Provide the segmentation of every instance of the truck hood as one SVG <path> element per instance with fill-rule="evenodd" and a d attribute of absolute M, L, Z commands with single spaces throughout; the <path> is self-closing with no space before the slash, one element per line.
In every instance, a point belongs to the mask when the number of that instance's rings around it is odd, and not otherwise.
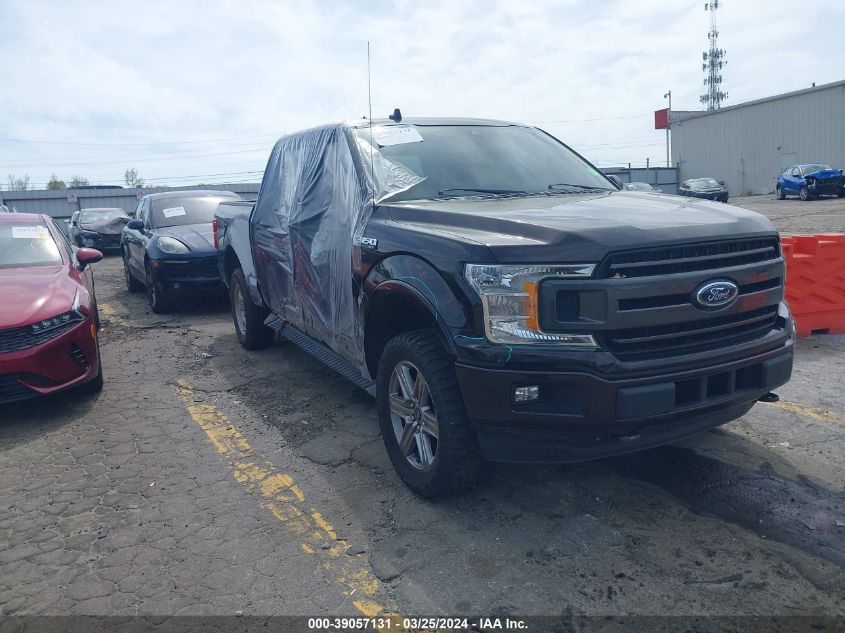
<path fill-rule="evenodd" d="M 426 230 L 485 245 L 491 250 L 495 260 L 504 263 L 537 263 L 598 262 L 609 252 L 630 248 L 713 240 L 746 236 L 777 234 L 774 225 L 765 216 L 733 206 L 690 198 L 650 193 L 621 191 L 581 195 L 535 196 L 516 198 L 470 198 L 392 203 L 387 211 L 393 221 L 414 226 L 415 230 Z"/>
<path fill-rule="evenodd" d="M 211 223 L 204 223 L 158 228 L 157 233 L 161 236 L 166 236 L 175 238 L 187 245 L 194 252 L 215 252 L 213 241 L 213 228 Z"/>
<path fill-rule="evenodd" d="M 48 265 L 13 268 L 0 268 L 0 284 L 4 291 L 4 299 L 0 304 L 0 329 L 12 328 L 30 324 L 41 320 L 59 315 L 71 309 L 79 286 L 69 275 L 67 265 Z"/>

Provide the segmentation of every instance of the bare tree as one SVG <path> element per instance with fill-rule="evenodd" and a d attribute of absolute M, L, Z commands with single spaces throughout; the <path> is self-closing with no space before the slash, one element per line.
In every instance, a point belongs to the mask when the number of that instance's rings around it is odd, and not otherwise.
<path fill-rule="evenodd" d="M 86 186 L 90 184 L 88 179 L 84 177 L 78 176 L 74 176 L 71 180 L 69 184 L 69 188 L 77 187 Z"/>
<path fill-rule="evenodd" d="M 20 178 L 10 174 L 8 176 L 9 190 L 27 190 L 29 187 L 30 179 L 29 175 L 25 175 L 24 177 Z"/>
<path fill-rule="evenodd" d="M 143 188 L 145 181 L 144 179 L 140 177 L 136 169 L 134 167 L 126 170 L 125 172 L 124 179 L 127 186 L 134 188 Z"/>
<path fill-rule="evenodd" d="M 62 180 L 59 180 L 54 173 L 47 184 L 47 190 L 55 190 L 66 189 L 67 187 L 66 183 Z"/>

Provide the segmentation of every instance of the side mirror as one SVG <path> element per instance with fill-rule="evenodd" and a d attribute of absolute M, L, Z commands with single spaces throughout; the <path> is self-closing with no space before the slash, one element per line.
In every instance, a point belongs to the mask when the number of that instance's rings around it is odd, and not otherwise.
<path fill-rule="evenodd" d="M 103 258 L 103 253 L 95 249 L 83 247 L 77 249 L 76 254 L 76 259 L 78 263 L 78 268 L 80 271 L 85 269 L 89 265 L 101 261 Z"/>
<path fill-rule="evenodd" d="M 144 228 L 144 224 L 142 220 L 138 219 L 132 219 L 126 224 L 126 228 L 131 230 L 142 231 Z"/>
<path fill-rule="evenodd" d="M 723 180 L 719 180 L 718 183 L 723 186 L 725 186 L 725 181 Z"/>

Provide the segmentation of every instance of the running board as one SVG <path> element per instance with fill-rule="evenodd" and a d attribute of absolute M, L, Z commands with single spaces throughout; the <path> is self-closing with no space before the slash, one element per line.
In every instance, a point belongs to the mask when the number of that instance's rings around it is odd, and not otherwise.
<path fill-rule="evenodd" d="M 276 332 L 277 337 L 281 337 L 289 341 L 307 353 L 374 397 L 376 392 L 376 382 L 365 378 L 353 364 L 326 346 L 307 335 L 297 328 L 291 325 L 276 315 L 271 313 L 265 321 L 265 324 Z"/>

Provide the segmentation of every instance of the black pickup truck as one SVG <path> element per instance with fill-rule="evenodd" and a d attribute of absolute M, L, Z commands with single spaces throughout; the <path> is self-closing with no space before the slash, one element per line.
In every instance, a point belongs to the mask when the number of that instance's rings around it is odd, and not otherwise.
<path fill-rule="evenodd" d="M 236 334 L 245 348 L 258 348 L 286 338 L 376 396 L 379 421 L 387 451 L 402 480 L 421 495 L 434 496 L 474 485 L 480 461 L 571 462 L 653 447 L 735 420 L 791 375 L 795 331 L 784 298 L 784 266 L 778 234 L 768 218 L 730 205 L 657 194 L 621 191 L 596 168 L 559 141 L 534 127 L 497 121 L 466 119 L 402 119 L 328 125 L 282 137 L 271 152 L 256 203 L 221 203 L 215 221 L 221 275 L 230 288 Z"/>

